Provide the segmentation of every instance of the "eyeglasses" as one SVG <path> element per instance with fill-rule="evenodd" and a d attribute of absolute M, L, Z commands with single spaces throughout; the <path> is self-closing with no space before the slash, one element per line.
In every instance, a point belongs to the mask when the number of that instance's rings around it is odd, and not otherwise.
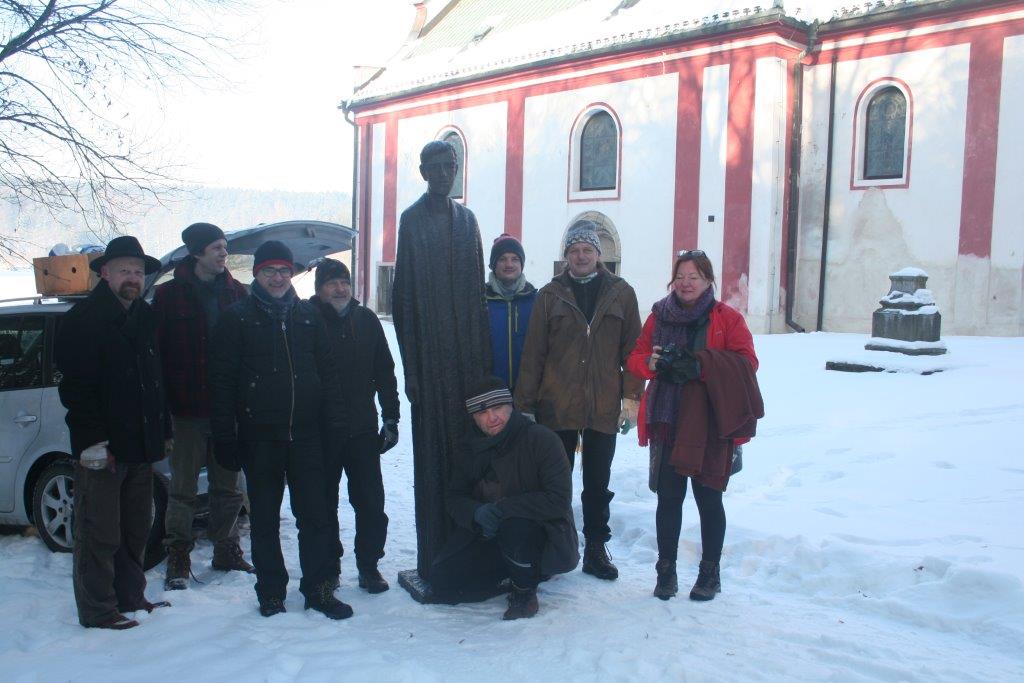
<path fill-rule="evenodd" d="M 688 260 L 698 257 L 706 256 L 705 251 L 698 249 L 694 249 L 692 250 L 680 250 L 677 254 L 677 258 Z"/>
<path fill-rule="evenodd" d="M 275 276 L 286 278 L 290 278 L 293 274 L 292 269 L 285 267 L 273 267 L 269 266 L 260 269 L 259 273 L 266 278 L 271 279 Z"/>

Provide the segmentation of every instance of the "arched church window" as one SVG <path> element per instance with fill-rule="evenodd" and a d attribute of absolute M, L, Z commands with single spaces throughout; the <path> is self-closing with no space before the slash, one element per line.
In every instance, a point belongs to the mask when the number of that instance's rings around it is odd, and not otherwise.
<path fill-rule="evenodd" d="M 618 130 L 611 114 L 603 110 L 597 110 L 586 120 L 580 136 L 579 159 L 579 190 L 584 191 L 615 189 L 617 180 L 618 146 Z"/>
<path fill-rule="evenodd" d="M 869 100 L 865 112 L 863 166 L 865 180 L 900 178 L 904 176 L 907 120 L 907 98 L 897 86 L 887 86 L 878 90 Z"/>
<path fill-rule="evenodd" d="M 451 190 L 448 196 L 454 199 L 463 199 L 465 196 L 465 180 L 466 148 L 464 139 L 456 130 L 450 130 L 442 136 L 442 140 L 451 144 L 455 150 L 456 159 L 458 166 L 455 179 Z"/>

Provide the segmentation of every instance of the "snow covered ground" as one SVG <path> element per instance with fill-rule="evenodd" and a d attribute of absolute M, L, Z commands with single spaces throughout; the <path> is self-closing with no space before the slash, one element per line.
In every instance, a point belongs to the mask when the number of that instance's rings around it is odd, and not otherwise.
<path fill-rule="evenodd" d="M 767 415 L 744 454 L 745 470 L 734 478 L 725 499 L 729 522 L 722 568 L 723 594 L 708 604 L 685 599 L 700 557 L 697 518 L 691 499 L 686 504 L 679 566 L 683 597 L 665 603 L 652 597 L 656 553 L 653 494 L 647 489 L 647 456 L 631 434 L 620 438 L 612 479 L 612 551 L 621 579 L 609 584 L 577 572 L 556 577 L 540 588 L 541 613 L 533 620 L 502 623 L 503 597 L 475 605 L 421 606 L 397 586 L 396 573 L 416 564 L 409 419 L 402 422 L 402 442 L 383 459 L 391 527 L 382 569 L 393 590 L 373 597 L 355 588 L 353 559 L 346 556 L 341 597 L 353 605 L 356 617 L 338 624 L 302 609 L 294 526 L 285 508 L 285 553 L 293 579 L 287 614 L 264 620 L 256 613 L 252 577 L 210 571 L 211 547 L 202 540 L 192 558 L 202 584 L 164 597 L 161 566 L 150 572 L 149 599 L 170 598 L 173 608 L 136 616 L 143 625 L 126 633 L 83 629 L 77 624 L 71 589 L 71 556 L 50 554 L 35 537 L 0 537 L 0 678 L 6 681 L 97 680 L 369 680 L 376 681 L 635 680 L 1024 681 L 1024 464 L 1020 442 L 1024 420 L 1024 339 L 948 338 L 950 369 L 934 375 L 826 373 L 825 360 L 860 352 L 864 335 L 812 334 L 757 337 Z M 352 547 L 352 513 L 342 500 L 346 547 Z"/>

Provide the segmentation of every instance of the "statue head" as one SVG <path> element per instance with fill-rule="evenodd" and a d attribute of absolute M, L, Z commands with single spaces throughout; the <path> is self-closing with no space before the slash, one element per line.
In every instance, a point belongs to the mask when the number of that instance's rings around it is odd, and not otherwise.
<path fill-rule="evenodd" d="M 428 192 L 433 195 L 439 195 L 446 198 L 450 193 L 456 176 L 458 167 L 455 149 L 451 144 L 445 141 L 432 141 L 423 148 L 420 154 L 420 164 L 419 168 L 421 175 L 428 185 Z"/>

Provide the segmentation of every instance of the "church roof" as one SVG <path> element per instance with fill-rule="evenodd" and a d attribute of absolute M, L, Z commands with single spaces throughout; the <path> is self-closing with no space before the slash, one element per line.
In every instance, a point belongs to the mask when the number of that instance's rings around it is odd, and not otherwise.
<path fill-rule="evenodd" d="M 371 79 L 357 87 L 346 107 L 357 106 L 542 64 L 563 62 L 594 55 L 625 51 L 650 44 L 665 43 L 724 33 L 744 26 L 782 22 L 804 29 L 813 22 L 840 22 L 905 8 L 975 4 L 969 0 L 875 0 L 869 3 L 846 0 L 767 0 L 761 6 L 746 0 L 432 0 L 427 3 L 429 19 L 421 31 L 405 43 L 395 56 Z"/>

